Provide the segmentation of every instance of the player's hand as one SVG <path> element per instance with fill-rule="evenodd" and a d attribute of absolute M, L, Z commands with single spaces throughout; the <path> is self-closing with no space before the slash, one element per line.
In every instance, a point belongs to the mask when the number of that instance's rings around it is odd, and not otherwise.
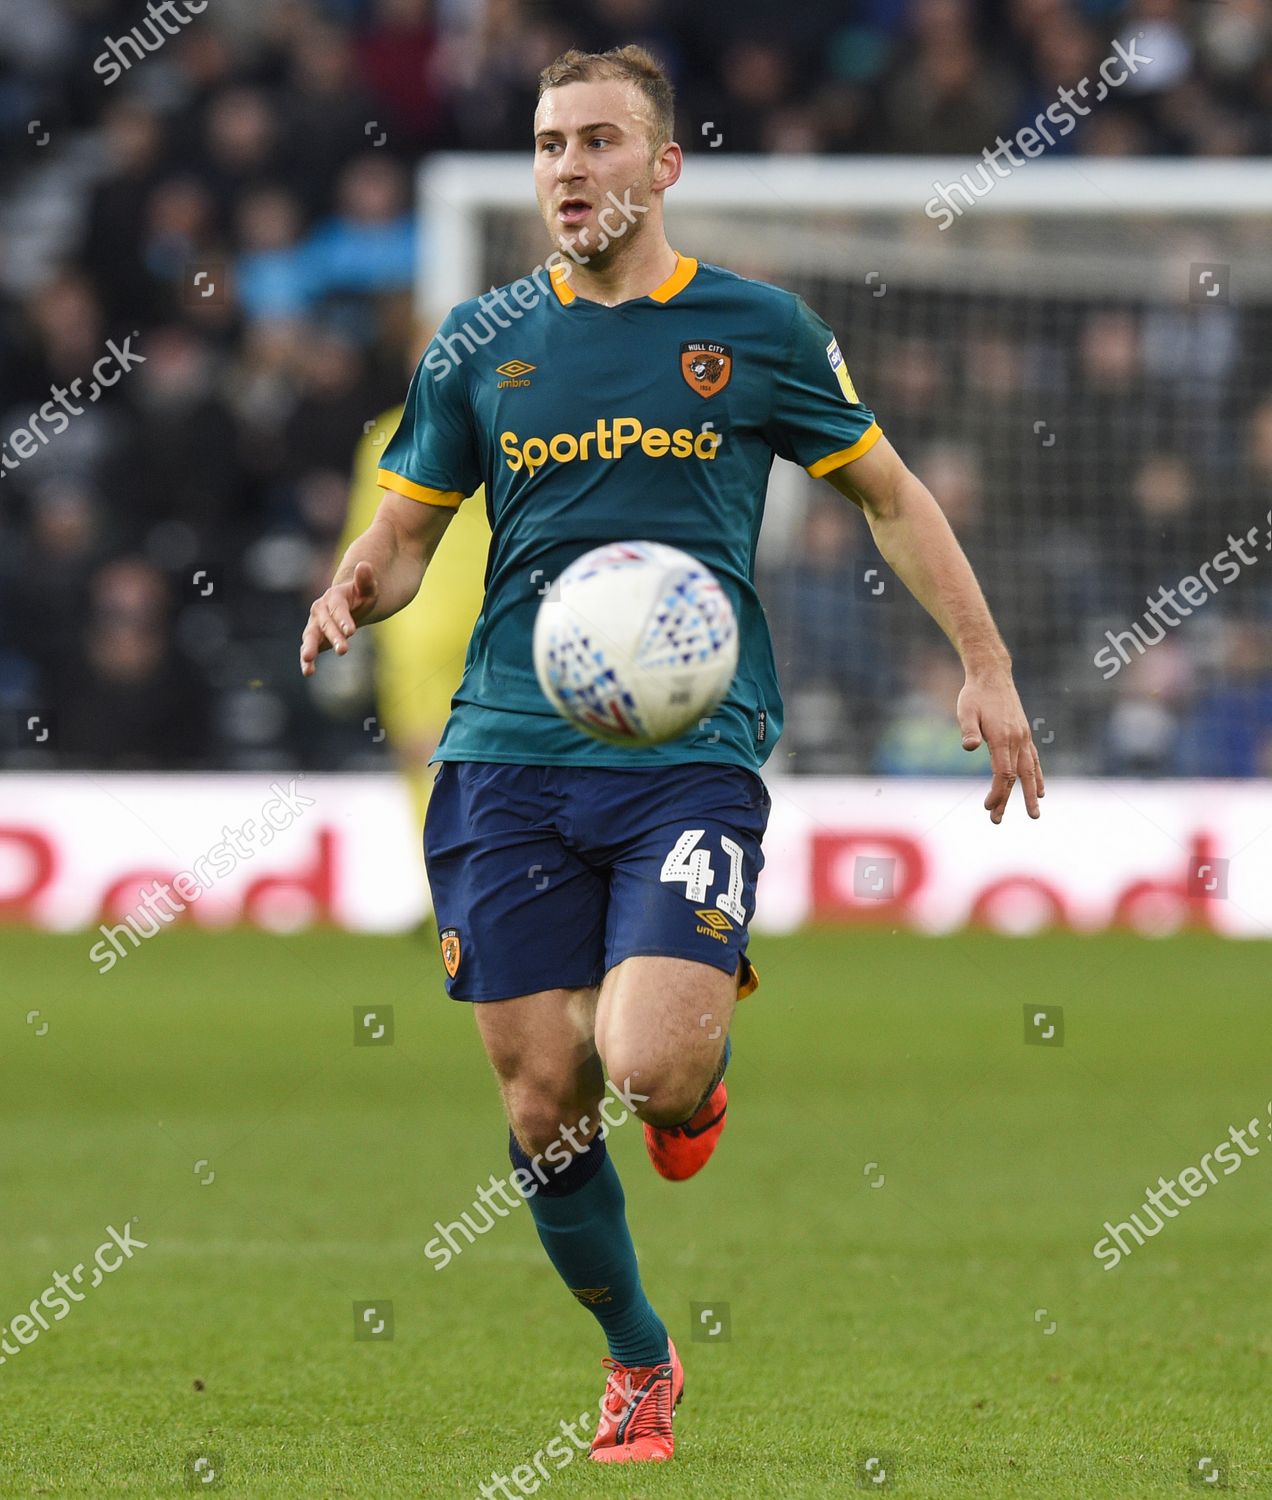
<path fill-rule="evenodd" d="M 984 740 L 989 746 L 993 773 L 991 787 L 984 805 L 995 825 L 1000 823 L 1015 783 L 1020 782 L 1029 816 L 1035 819 L 1040 816 L 1039 800 L 1046 794 L 1040 759 L 1008 666 L 982 674 L 969 673 L 957 701 L 956 715 L 963 735 L 963 749 L 974 752 Z"/>
<path fill-rule="evenodd" d="M 302 675 L 307 677 L 315 673 L 317 657 L 323 651 L 332 649 L 339 655 L 348 652 L 348 640 L 371 614 L 377 601 L 379 592 L 373 568 L 366 561 L 357 563 L 352 579 L 333 585 L 311 605 L 308 621 L 302 636 L 300 663 Z"/>

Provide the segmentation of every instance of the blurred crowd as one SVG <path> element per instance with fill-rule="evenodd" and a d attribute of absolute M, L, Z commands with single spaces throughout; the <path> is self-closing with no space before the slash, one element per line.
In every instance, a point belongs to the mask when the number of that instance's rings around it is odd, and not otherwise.
<path fill-rule="evenodd" d="M 1116 38 L 1135 37 L 1155 60 L 1054 149 L 1081 155 L 1256 155 L 1272 149 L 1272 20 L 1266 0 L 984 0 L 811 0 L 778 14 L 758 0 L 688 6 L 668 0 L 205 0 L 143 5 L 112 0 L 11 0 L 0 7 L 0 434 L 6 442 L 0 513 L 0 762 L 155 768 L 378 765 L 385 753 L 364 731 L 372 680 L 360 653 L 305 685 L 294 666 L 307 600 L 324 584 L 344 516 L 352 451 L 379 413 L 400 400 L 419 345 L 411 289 L 430 252 L 414 211 L 411 174 L 421 155 L 438 150 L 527 150 L 538 70 L 567 46 L 645 42 L 670 66 L 679 90 L 679 134 L 689 152 L 975 153 L 1034 118 L 1062 86 L 1094 74 Z M 914 719 L 950 687 L 948 668 L 921 649 L 881 670 L 791 683 L 805 701 L 809 769 L 930 769 Z M 1184 771 L 1201 762 L 1191 716 L 1206 694 L 1195 665 L 1167 670 L 1172 647 L 1162 646 L 1154 704 L 1119 735 L 1109 723 L 1073 727 L 1082 769 Z M 795 555 L 774 580 L 773 613 L 788 659 L 802 665 L 818 630 L 843 652 L 844 513 L 814 505 Z M 922 424 L 932 375 L 922 356 L 898 346 L 875 404 L 926 455 L 931 483 L 970 540 L 993 529 L 979 455 L 944 446 Z M 1266 630 L 1257 623 L 1228 649 L 1234 690 L 1212 710 L 1253 742 L 1224 775 L 1272 769 L 1272 674 Z M 1178 543 L 1189 455 L 1169 452 L 1154 471 L 1118 475 L 1153 582 Z M 1120 366 L 1119 331 L 1106 325 L 1090 333 L 1091 421 L 1144 393 Z M 1244 486 L 1272 480 L 1272 393 L 1249 392 L 1232 472 Z M 144 359 L 86 403 L 71 388 L 130 338 Z M 1109 601 L 1056 599 L 1056 609 L 1099 609 Z"/>
<path fill-rule="evenodd" d="M 891 333 L 857 338 L 874 355 L 860 360 L 891 439 L 936 495 L 975 567 L 1013 654 L 1015 674 L 1041 750 L 1053 772 L 1238 777 L 1272 776 L 1272 306 L 1243 316 L 1230 309 L 1097 308 L 1058 301 L 1047 319 L 1025 315 L 1007 299 L 979 300 L 952 317 L 947 293 L 943 310 L 909 307 Z M 932 624 L 883 567 L 859 518 L 829 492 L 810 497 L 795 543 L 767 562 L 760 576 L 789 693 L 790 732 L 780 749 L 802 771 L 873 770 L 886 774 L 972 774 L 984 766 L 963 753 L 949 713 L 962 684 L 961 666 Z M 1184 356 L 1190 338 L 1205 330 L 1223 330 L 1221 367 L 1206 382 Z"/>
<path fill-rule="evenodd" d="M 224 215 L 248 187 L 284 179 L 307 219 L 329 211 L 336 171 L 385 131 L 384 149 L 404 162 L 429 149 L 523 150 L 540 68 L 572 44 L 597 49 L 633 40 L 649 46 L 668 68 L 678 88 L 681 141 L 718 150 L 977 154 L 1000 133 L 1009 137 L 1065 88 L 1091 77 L 1119 39 L 1153 61 L 1056 149 L 1083 154 L 1261 155 L 1272 145 L 1272 75 L 1266 0 L 814 0 L 777 11 L 767 0 L 682 4 L 672 0 L 201 0 L 176 0 L 153 22 L 140 0 L 8 0 L 0 46 L 10 67 L 0 91 L 0 152 L 10 166 L 32 158 L 27 124 L 38 118 L 53 137 L 103 124 L 123 93 L 141 102 L 163 124 L 165 168 L 195 170 Z"/>

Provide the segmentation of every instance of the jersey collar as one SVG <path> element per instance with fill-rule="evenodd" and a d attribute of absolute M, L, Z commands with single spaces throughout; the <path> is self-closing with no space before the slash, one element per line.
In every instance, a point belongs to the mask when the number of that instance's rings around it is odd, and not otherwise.
<path fill-rule="evenodd" d="M 667 280 L 649 294 L 651 299 L 660 303 L 667 303 L 686 287 L 696 274 L 698 267 L 698 260 L 684 256 L 677 252 L 677 265 Z"/>
<path fill-rule="evenodd" d="M 676 266 L 670 276 L 661 284 L 647 295 L 653 301 L 664 304 L 669 302 L 690 283 L 698 269 L 698 261 L 694 258 L 684 256 L 677 252 Z M 569 268 L 566 262 L 558 262 L 550 268 L 551 285 L 562 306 L 569 306 L 578 296 L 568 282 Z"/>

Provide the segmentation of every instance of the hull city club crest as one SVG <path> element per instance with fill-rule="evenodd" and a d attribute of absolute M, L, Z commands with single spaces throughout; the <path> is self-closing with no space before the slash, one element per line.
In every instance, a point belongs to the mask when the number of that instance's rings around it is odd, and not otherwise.
<path fill-rule="evenodd" d="M 690 341 L 682 344 L 680 356 L 681 372 L 687 384 L 704 399 L 715 395 L 724 390 L 730 380 L 732 368 L 732 355 L 729 346 L 703 341 Z"/>
<path fill-rule="evenodd" d="M 461 960 L 461 945 L 458 930 L 453 927 L 448 927 L 440 934 L 442 958 L 448 975 L 453 979 L 456 975 Z"/>

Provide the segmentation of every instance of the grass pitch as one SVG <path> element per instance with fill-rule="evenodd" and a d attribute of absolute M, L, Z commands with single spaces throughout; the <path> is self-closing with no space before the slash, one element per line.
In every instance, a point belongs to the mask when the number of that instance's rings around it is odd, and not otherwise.
<path fill-rule="evenodd" d="M 1244 1162 L 1110 1272 L 1091 1253 L 1105 1219 L 1125 1220 L 1157 1180 L 1196 1163 L 1237 1124 L 1269 1115 L 1269 949 L 1202 938 L 999 938 L 817 933 L 754 945 L 765 983 L 736 1022 L 730 1126 L 708 1171 L 682 1187 L 655 1178 L 633 1122 L 612 1135 L 648 1289 L 680 1345 L 688 1377 L 673 1465 L 604 1471 L 580 1457 L 540 1484 L 540 1494 L 648 1500 L 820 1497 L 887 1489 L 901 1496 L 1184 1496 L 1212 1458 L 1232 1490 L 1272 1494 L 1268 1391 L 1272 1331 L 1272 1148 Z M 466 1007 L 446 1001 L 432 944 L 325 934 L 289 938 L 168 930 L 99 978 L 82 937 L 1 936 L 0 1322 L 6 1323 L 126 1223 L 146 1245 L 0 1366 L 0 1495 L 173 1495 L 206 1489 L 256 1496 L 470 1496 L 527 1463 L 600 1396 L 602 1347 L 593 1320 L 559 1286 L 520 1208 L 439 1273 L 422 1248 L 506 1162 L 499 1104 Z M 393 1006 L 392 1044 L 354 1046 L 354 1006 Z M 393 1339 L 355 1339 L 355 1303 L 391 1304 Z M 1026 1045 L 1028 1013 L 1063 1006 L 1063 1045 Z"/>

